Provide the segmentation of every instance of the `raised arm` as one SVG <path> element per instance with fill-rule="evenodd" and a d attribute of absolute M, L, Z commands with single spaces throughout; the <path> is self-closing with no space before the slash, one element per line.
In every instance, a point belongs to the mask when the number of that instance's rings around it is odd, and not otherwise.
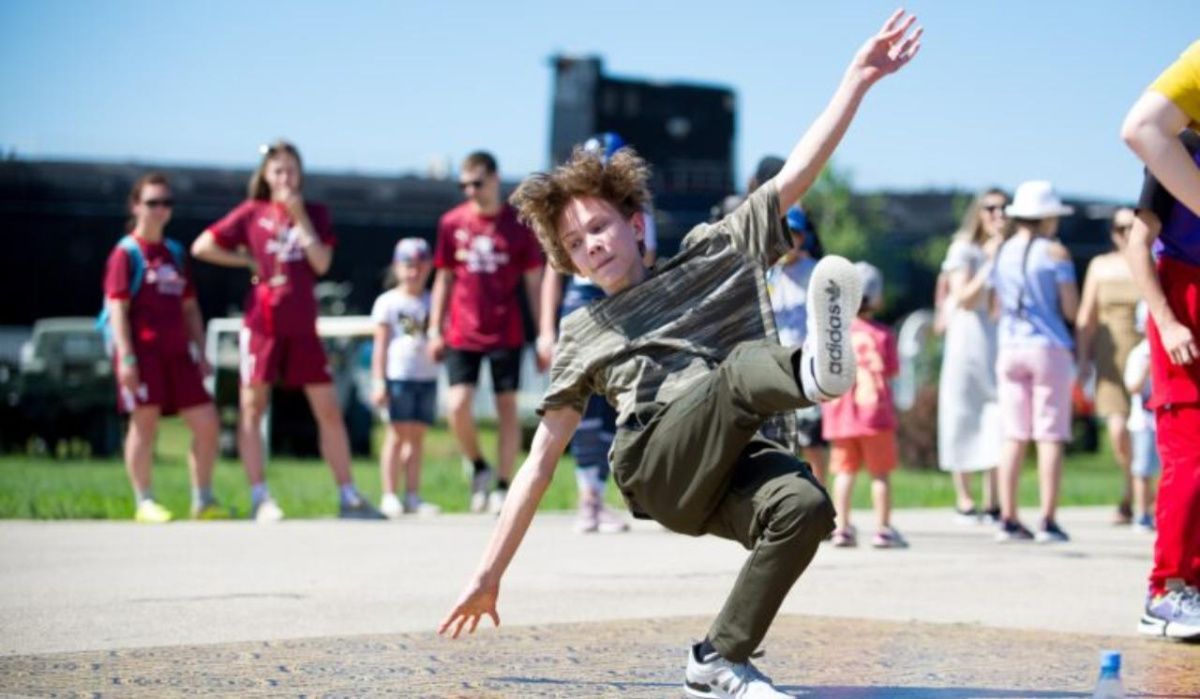
<path fill-rule="evenodd" d="M 876 82 L 907 64 L 920 49 L 921 27 L 908 34 L 915 21 L 915 16 L 905 14 L 904 10 L 897 10 L 885 23 L 881 30 L 861 47 L 853 59 L 835 93 L 826 107 L 792 150 L 783 168 L 775 178 L 779 193 L 780 207 L 784 208 L 795 202 L 808 190 L 827 162 L 849 126 L 865 94 Z"/>
<path fill-rule="evenodd" d="M 474 632 L 482 616 L 488 615 L 498 627 L 500 622 L 496 606 L 501 579 L 527 531 L 540 501 L 551 482 L 555 468 L 581 419 L 580 413 L 570 407 L 547 411 L 534 436 L 530 453 L 512 483 L 492 536 L 479 567 L 454 607 L 439 625 L 438 634 L 450 633 L 454 639 L 465 629 L 469 634 Z"/>

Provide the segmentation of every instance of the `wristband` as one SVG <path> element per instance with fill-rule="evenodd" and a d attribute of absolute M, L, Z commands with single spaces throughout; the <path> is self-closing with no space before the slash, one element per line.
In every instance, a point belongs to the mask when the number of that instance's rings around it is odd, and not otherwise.
<path fill-rule="evenodd" d="M 136 356 L 131 352 L 122 354 L 120 359 L 120 363 L 124 366 L 129 367 L 134 367 L 138 364 Z"/>

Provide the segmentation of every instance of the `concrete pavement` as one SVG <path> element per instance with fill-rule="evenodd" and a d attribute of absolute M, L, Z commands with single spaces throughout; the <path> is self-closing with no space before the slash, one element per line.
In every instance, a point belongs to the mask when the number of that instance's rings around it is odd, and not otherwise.
<path fill-rule="evenodd" d="M 182 675 L 204 687 L 291 694 L 350 687 L 346 675 L 377 678 L 358 688 L 408 686 L 436 695 L 520 695 L 581 696 L 609 694 L 640 667 L 667 684 L 675 681 L 685 639 L 703 634 L 746 554 L 733 542 L 669 534 L 646 522 L 627 535 L 576 535 L 568 515 L 539 515 L 501 588 L 501 632 L 485 629 L 467 644 L 450 644 L 430 634 L 478 561 L 494 521 L 491 517 L 451 516 L 386 523 L 299 521 L 264 527 L 247 522 L 178 523 L 150 528 L 122 522 L 0 522 L 0 688 L 0 692 L 33 693 L 92 688 L 97 673 L 142 677 L 143 687 L 182 692 Z M 1042 657 L 1077 682 L 1094 671 L 1095 650 L 1115 644 L 1158 668 L 1180 667 L 1170 691 L 1200 693 L 1200 647 L 1142 641 L 1135 634 L 1153 537 L 1109 525 L 1107 508 L 1069 508 L 1059 518 L 1074 540 L 1067 545 L 994 544 L 990 527 L 958 527 L 946 510 L 900 510 L 893 520 L 913 545 L 908 550 L 822 549 L 783 607 L 784 617 L 766 641 L 774 657 L 796 660 L 775 667 L 805 667 L 816 643 L 822 650 L 821 696 L 892 696 L 827 691 L 873 678 L 895 688 L 972 687 L 989 692 L 1011 686 L 996 678 L 1015 669 L 998 656 L 1057 638 Z M 920 662 L 905 685 L 883 639 L 922 645 L 931 678 L 922 681 Z M 261 684 L 264 657 L 281 667 L 310 667 L 303 683 Z M 605 640 L 622 649 L 616 677 L 610 663 L 589 664 L 586 650 Z M 546 675 L 532 674 L 521 654 L 536 647 Z M 965 684 L 945 668 L 947 656 L 978 681 Z M 397 674 L 399 666 L 424 668 L 425 685 Z M 633 691 L 635 697 L 672 694 L 654 683 Z M 876 650 L 859 667 L 849 661 L 865 643 Z M 861 532 L 871 513 L 857 513 Z M 1052 647 L 1079 649 L 1056 657 Z M 938 698 L 975 695 L 930 693 Z"/>

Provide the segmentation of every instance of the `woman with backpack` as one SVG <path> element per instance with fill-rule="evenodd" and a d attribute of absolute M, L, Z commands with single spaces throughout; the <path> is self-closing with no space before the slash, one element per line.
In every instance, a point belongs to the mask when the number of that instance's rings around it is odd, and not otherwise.
<path fill-rule="evenodd" d="M 218 449 L 218 417 L 211 398 L 203 385 L 203 377 L 210 369 L 201 351 L 204 336 L 203 323 L 182 245 L 164 237 L 164 228 L 171 218 L 173 201 L 167 177 L 157 172 L 139 177 L 129 194 L 130 232 L 119 241 L 108 257 L 104 282 L 106 332 L 111 334 L 119 410 L 130 417 L 124 452 L 125 463 L 137 500 L 135 521 L 147 523 L 169 522 L 174 515 L 154 499 L 151 487 L 151 471 L 157 426 L 161 416 L 178 413 L 194 435 L 188 457 L 192 486 L 191 516 L 195 519 L 221 519 L 229 514 L 213 498 L 211 480 Z"/>

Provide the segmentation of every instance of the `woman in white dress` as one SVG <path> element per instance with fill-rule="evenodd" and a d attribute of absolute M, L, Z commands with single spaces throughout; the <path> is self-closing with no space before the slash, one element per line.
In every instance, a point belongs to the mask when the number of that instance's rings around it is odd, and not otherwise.
<path fill-rule="evenodd" d="M 991 291 L 988 282 L 992 260 L 1004 238 L 1006 223 L 1004 208 L 1008 201 L 1007 195 L 999 189 L 989 189 L 976 197 L 968 209 L 947 253 L 941 272 L 948 281 L 948 292 L 941 311 L 945 334 L 938 403 L 938 448 L 940 469 L 952 473 L 956 494 L 956 511 L 959 522 L 974 523 L 985 517 L 995 522 L 999 519 L 995 470 L 1000 446 L 996 393 L 997 338 Z M 972 495 L 970 474 L 984 471 L 982 508 Z"/>

